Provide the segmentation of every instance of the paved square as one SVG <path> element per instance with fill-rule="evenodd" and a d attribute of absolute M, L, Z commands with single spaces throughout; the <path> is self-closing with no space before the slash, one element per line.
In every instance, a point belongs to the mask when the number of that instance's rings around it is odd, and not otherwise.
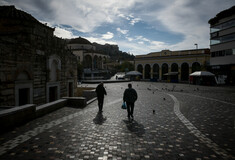
<path fill-rule="evenodd" d="M 30 122 L 10 132 L 0 135 L 0 159 L 26 159 L 30 160 L 41 159 L 53 159 L 57 160 L 72 159 L 164 159 L 193 159 L 197 160 L 206 159 L 235 159 L 235 129 L 234 125 L 235 117 L 235 87 L 215 87 L 199 86 L 184 84 L 179 84 L 144 82 L 131 82 L 138 93 L 138 99 L 135 105 L 134 116 L 133 122 L 128 120 L 126 110 L 121 109 L 123 92 L 127 87 L 127 83 L 122 83 L 104 84 L 108 94 L 105 98 L 104 105 L 104 113 L 98 114 L 97 100 L 83 109 L 79 109 L 66 107 Z M 93 84 L 88 86 L 97 86 Z"/>

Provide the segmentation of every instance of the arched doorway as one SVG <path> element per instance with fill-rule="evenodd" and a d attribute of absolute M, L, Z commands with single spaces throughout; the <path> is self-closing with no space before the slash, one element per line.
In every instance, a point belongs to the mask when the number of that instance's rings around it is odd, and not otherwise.
<path fill-rule="evenodd" d="M 94 56 L 93 63 L 93 65 L 94 69 L 98 69 L 98 56 Z"/>
<path fill-rule="evenodd" d="M 201 67 L 199 63 L 198 62 L 194 62 L 192 65 L 192 73 L 196 71 L 200 71 L 201 69 Z"/>
<path fill-rule="evenodd" d="M 102 69 L 102 57 L 100 56 L 98 60 L 98 69 Z"/>
<path fill-rule="evenodd" d="M 178 82 L 178 64 L 174 63 L 171 65 L 171 72 L 175 73 L 173 74 L 172 74 L 170 78 L 171 78 L 171 82 Z"/>
<path fill-rule="evenodd" d="M 169 73 L 168 72 L 168 64 L 164 63 L 162 66 L 162 80 L 167 80 L 167 76 L 163 74 Z"/>
<path fill-rule="evenodd" d="M 56 100 L 60 98 L 60 83 L 61 73 L 60 75 L 61 69 L 61 62 L 60 57 L 57 56 L 57 55 L 53 55 L 49 57 L 49 64 L 48 68 L 50 72 L 49 75 L 49 82 L 47 82 L 46 90 L 46 94 L 47 102 L 51 102 Z"/>
<path fill-rule="evenodd" d="M 86 55 L 84 58 L 84 60 L 83 64 L 84 68 L 89 69 L 87 68 L 92 69 L 92 57 L 90 55 Z"/>
<path fill-rule="evenodd" d="M 188 81 L 189 75 L 189 65 L 187 63 L 183 63 L 181 66 L 181 81 Z"/>
<path fill-rule="evenodd" d="M 137 71 L 141 73 L 141 75 L 143 72 L 143 67 L 140 63 L 137 67 Z M 142 75 L 140 77 L 141 77 L 142 80 Z"/>
<path fill-rule="evenodd" d="M 153 67 L 153 78 L 156 80 L 160 79 L 159 78 L 159 65 L 158 64 L 154 64 Z"/>
<path fill-rule="evenodd" d="M 145 67 L 145 79 L 150 79 L 151 66 L 148 64 L 146 64 Z"/>

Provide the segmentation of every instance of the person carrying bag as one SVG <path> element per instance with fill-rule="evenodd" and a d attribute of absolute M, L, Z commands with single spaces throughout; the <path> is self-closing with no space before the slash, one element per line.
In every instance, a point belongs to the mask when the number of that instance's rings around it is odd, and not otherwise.
<path fill-rule="evenodd" d="M 129 120 L 131 116 L 132 119 L 134 119 L 133 113 L 134 111 L 134 104 L 138 97 L 136 90 L 132 88 L 132 83 L 131 85 L 129 82 L 128 87 L 124 92 L 123 97 L 123 101 L 126 102 L 126 106 L 128 115 L 127 116 Z"/>

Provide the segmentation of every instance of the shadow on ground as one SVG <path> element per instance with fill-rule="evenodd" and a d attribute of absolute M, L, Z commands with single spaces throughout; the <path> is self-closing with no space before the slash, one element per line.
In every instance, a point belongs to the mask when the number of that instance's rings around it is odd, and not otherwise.
<path fill-rule="evenodd" d="M 96 116 L 93 120 L 94 123 L 100 125 L 102 125 L 107 119 L 107 118 L 103 116 L 102 112 L 98 112 Z"/>
<path fill-rule="evenodd" d="M 145 133 L 145 130 L 143 125 L 134 120 L 123 120 L 123 123 L 124 121 L 126 125 L 128 130 L 133 133 L 137 135 L 138 137 L 142 137 Z"/>

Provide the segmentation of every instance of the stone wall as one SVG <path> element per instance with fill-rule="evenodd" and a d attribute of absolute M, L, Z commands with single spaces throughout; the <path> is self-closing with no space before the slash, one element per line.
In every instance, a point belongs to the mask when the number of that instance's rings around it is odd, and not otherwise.
<path fill-rule="evenodd" d="M 7 17 L 12 14 L 4 15 L 4 13 L 0 13 L 2 15 L 0 19 L 0 106 L 17 106 L 20 100 L 25 98 L 30 103 L 40 105 L 48 102 L 48 88 L 52 83 L 56 83 L 58 87 L 57 87 L 59 95 L 55 95 L 55 99 L 59 99 L 61 97 L 68 96 L 69 93 L 68 89 L 72 87 L 71 95 L 75 94 L 77 82 L 77 62 L 76 58 L 68 48 L 65 40 L 58 38 L 53 35 L 54 29 L 47 26 L 39 22 L 36 19 L 24 18 L 31 15 L 17 16 L 23 14 L 20 10 L 11 7 L 6 9 L 14 10 L 15 17 Z M 26 93 L 26 97 L 22 97 L 22 93 Z M 48 62 L 53 62 L 54 66 L 51 64 Z M 52 79 L 52 75 L 57 79 Z M 24 90 L 25 85 L 27 89 Z"/>

